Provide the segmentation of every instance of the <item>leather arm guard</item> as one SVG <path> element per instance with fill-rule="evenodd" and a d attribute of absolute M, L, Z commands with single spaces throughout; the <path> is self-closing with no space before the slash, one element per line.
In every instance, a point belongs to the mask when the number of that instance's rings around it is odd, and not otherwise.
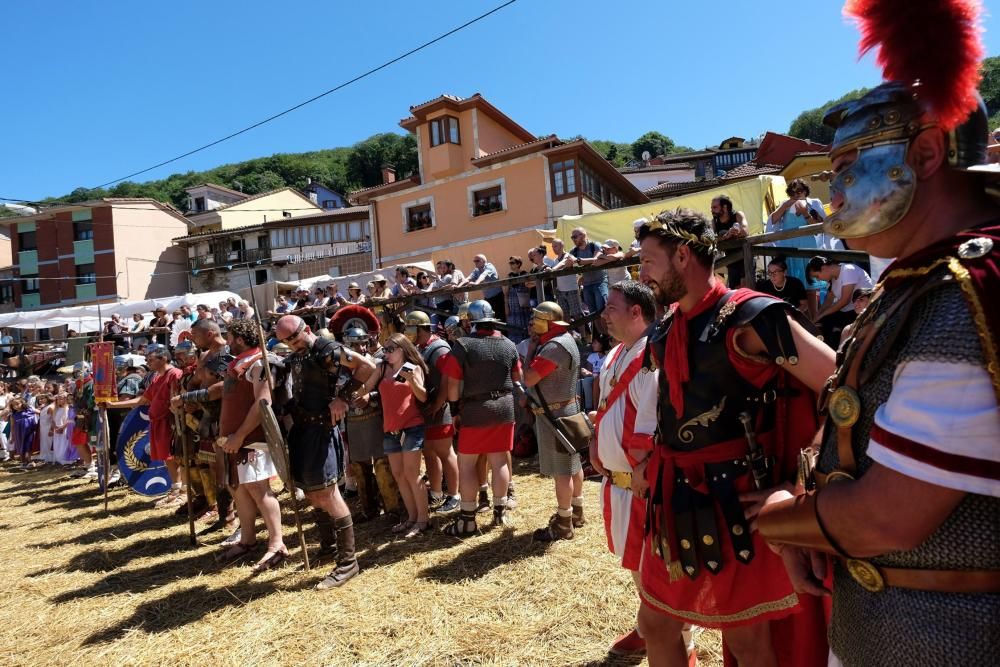
<path fill-rule="evenodd" d="M 770 543 L 804 548 L 840 556 L 847 559 L 851 557 L 829 534 L 822 522 L 817 509 L 818 493 L 801 495 L 778 503 L 765 506 L 757 517 L 758 529 L 763 538 Z"/>

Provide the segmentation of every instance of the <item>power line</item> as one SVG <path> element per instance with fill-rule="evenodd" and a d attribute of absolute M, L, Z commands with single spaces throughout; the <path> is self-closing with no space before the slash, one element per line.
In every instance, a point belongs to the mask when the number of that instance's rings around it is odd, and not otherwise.
<path fill-rule="evenodd" d="M 205 150 L 277 119 L 372 75 L 468 27 L 515 3 L 518 0 L 508 0 L 502 4 L 402 54 L 347 81 L 302 102 L 251 125 L 199 147 L 172 158 L 122 177 L 101 184 L 92 189 L 100 188 L 120 182 L 153 170 Z"/>

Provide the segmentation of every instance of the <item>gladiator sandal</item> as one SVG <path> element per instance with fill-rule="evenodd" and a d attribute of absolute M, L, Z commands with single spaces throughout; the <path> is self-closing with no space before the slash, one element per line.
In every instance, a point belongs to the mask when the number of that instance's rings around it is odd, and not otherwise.
<path fill-rule="evenodd" d="M 572 505 L 572 524 L 574 529 L 581 528 L 586 525 L 586 519 L 585 519 L 582 505 Z"/>
<path fill-rule="evenodd" d="M 326 590 L 340 587 L 358 574 L 360 570 L 355 551 L 355 538 L 352 519 L 349 515 L 344 517 L 334 519 L 333 524 L 336 531 L 336 539 L 338 554 L 337 567 L 324 579 L 315 586 L 316 590 Z"/>
<path fill-rule="evenodd" d="M 513 482 L 511 482 L 508 487 L 507 494 L 507 501 L 506 506 L 508 510 L 512 510 L 516 509 L 518 505 L 515 493 L 515 487 Z"/>
<path fill-rule="evenodd" d="M 548 525 L 544 528 L 536 529 L 533 534 L 533 540 L 541 542 L 552 542 L 565 539 L 573 539 L 574 533 L 572 519 L 572 515 L 566 516 L 561 516 L 557 513 L 550 517 Z"/>
<path fill-rule="evenodd" d="M 495 505 L 493 509 L 493 517 L 492 524 L 494 527 L 505 528 L 509 528 L 513 525 L 510 516 L 507 505 Z"/>
<path fill-rule="evenodd" d="M 478 527 L 476 521 L 476 512 L 463 510 L 453 522 L 444 528 L 443 533 L 452 537 L 463 538 L 478 534 Z"/>
<path fill-rule="evenodd" d="M 329 560 L 336 562 L 338 556 L 337 539 L 334 527 L 334 521 L 327 511 L 318 508 L 313 509 L 313 516 L 320 541 L 320 547 L 318 551 L 310 557 L 318 562 Z"/>
<path fill-rule="evenodd" d="M 489 496 L 488 487 L 480 487 L 478 495 L 478 505 L 476 511 L 478 513 L 484 513 L 489 512 L 492 507 Z"/>

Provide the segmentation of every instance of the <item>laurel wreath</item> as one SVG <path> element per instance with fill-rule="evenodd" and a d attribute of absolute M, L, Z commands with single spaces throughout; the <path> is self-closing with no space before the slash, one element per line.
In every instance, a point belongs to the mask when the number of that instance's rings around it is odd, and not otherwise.
<path fill-rule="evenodd" d="M 146 470 L 150 467 L 136 455 L 134 445 L 148 432 L 144 430 L 140 431 L 130 438 L 126 445 L 124 454 L 126 465 L 132 470 L 136 472 L 141 472 Z"/>

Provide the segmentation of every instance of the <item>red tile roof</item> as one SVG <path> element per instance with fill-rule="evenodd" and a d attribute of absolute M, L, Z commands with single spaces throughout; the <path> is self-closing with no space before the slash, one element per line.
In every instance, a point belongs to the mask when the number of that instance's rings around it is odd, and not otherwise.
<path fill-rule="evenodd" d="M 759 165 L 754 162 L 748 162 L 727 171 L 720 178 L 721 181 L 732 181 L 738 179 L 743 179 L 762 175 L 779 173 L 784 168 L 782 165 L 768 164 Z"/>
<path fill-rule="evenodd" d="M 291 192 L 318 210 L 322 209 L 310 199 L 291 186 L 284 187 L 250 196 L 246 196 L 244 199 L 234 202 L 221 205 L 215 208 L 199 212 L 194 212 L 187 214 L 191 218 L 195 218 L 199 216 L 224 210 L 229 208 L 247 203 L 286 190 Z"/>
<path fill-rule="evenodd" d="M 483 165 L 512 158 L 514 154 L 535 152 L 536 151 L 561 145 L 565 143 L 555 135 L 551 134 L 531 141 L 501 149 L 500 150 L 485 154 L 470 161 L 475 165 Z"/>

